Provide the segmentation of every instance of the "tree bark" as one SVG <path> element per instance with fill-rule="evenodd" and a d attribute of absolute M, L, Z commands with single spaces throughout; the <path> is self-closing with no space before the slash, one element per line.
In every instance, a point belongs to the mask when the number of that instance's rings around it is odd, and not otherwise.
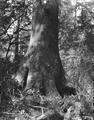
<path fill-rule="evenodd" d="M 20 68 L 19 69 L 15 78 L 22 87 L 23 90 L 26 91 L 29 89 L 34 89 L 44 95 L 50 100 L 52 100 L 50 103 L 54 104 L 55 110 L 60 112 L 61 110 L 62 112 L 59 102 L 63 102 L 62 99 L 65 91 L 66 93 L 68 89 L 70 94 L 70 89 L 73 93 L 73 89 L 69 88 L 71 89 L 66 88 L 65 86 L 66 82 L 64 70 L 62 66 L 59 54 L 58 41 L 58 0 L 47 0 L 49 1 L 45 4 L 38 4 L 34 13 L 32 21 L 32 34 L 31 36 L 29 45 L 23 62 L 22 63 Z"/>
<path fill-rule="evenodd" d="M 20 17 L 17 21 L 17 24 L 15 34 L 15 71 L 16 73 L 19 67 L 19 34 L 20 22 Z"/>
<path fill-rule="evenodd" d="M 40 91 L 43 94 L 47 95 L 51 95 L 53 92 L 56 93 L 57 89 L 60 94 L 62 97 L 62 88 L 65 83 L 65 76 L 64 72 L 59 55 L 58 42 L 58 5 L 55 0 L 52 0 L 48 2 L 44 5 L 40 4 L 39 3 L 34 13 L 32 23 L 32 34 L 30 40 L 30 41 L 27 52 L 25 56 L 25 59 L 18 72 L 17 75 L 16 79 L 21 83 L 25 83 L 22 87 L 26 89 L 25 90 L 32 88 L 33 88 Z M 26 82 L 21 82 L 24 80 Z M 27 71 L 29 72 L 26 72 Z"/>

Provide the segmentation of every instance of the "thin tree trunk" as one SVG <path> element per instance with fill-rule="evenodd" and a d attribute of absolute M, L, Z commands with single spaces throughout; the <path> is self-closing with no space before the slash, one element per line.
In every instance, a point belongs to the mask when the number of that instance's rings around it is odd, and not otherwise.
<path fill-rule="evenodd" d="M 18 69 L 19 59 L 19 30 L 20 24 L 20 20 L 18 20 L 17 27 L 16 26 L 16 31 L 15 44 L 15 71 L 16 73 Z"/>

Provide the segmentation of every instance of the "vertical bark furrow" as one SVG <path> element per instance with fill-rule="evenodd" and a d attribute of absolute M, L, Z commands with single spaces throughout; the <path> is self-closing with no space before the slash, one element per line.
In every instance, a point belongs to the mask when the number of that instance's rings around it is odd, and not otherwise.
<path fill-rule="evenodd" d="M 56 2 L 56 0 L 48 0 L 49 2 L 45 5 L 38 5 L 35 12 L 34 12 L 32 24 L 33 28 L 32 29 L 32 34 L 30 40 L 30 41 L 27 52 L 26 51 L 25 59 L 19 71 L 20 73 L 18 78 L 16 77 L 20 82 L 24 80 L 26 85 L 25 90 L 28 89 L 33 88 L 40 91 L 43 94 L 50 97 L 52 96 L 53 98 L 54 103 L 58 101 L 55 97 L 59 96 L 61 100 L 63 96 L 62 93 L 62 88 L 65 82 L 65 76 L 63 68 L 61 62 L 59 54 L 58 43 L 58 5 Z M 28 74 L 24 74 L 26 73 L 20 71 L 25 69 L 28 68 Z M 25 80 L 23 74 L 27 75 L 26 77 L 25 75 Z"/>

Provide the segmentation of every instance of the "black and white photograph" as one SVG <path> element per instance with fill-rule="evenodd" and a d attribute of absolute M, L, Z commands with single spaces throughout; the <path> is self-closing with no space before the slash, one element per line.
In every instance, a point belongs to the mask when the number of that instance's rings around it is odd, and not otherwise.
<path fill-rule="evenodd" d="M 94 0 L 0 0 L 0 120 L 94 120 Z"/>

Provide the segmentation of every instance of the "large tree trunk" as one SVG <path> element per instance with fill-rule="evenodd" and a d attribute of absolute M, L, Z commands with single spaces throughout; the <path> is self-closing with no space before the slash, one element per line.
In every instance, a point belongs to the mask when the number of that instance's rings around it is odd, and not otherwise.
<path fill-rule="evenodd" d="M 34 88 L 46 95 L 53 93 L 51 92 L 56 92 L 56 86 L 60 94 L 62 93 L 62 89 L 61 91 L 62 86 L 65 81 L 65 77 L 61 62 L 59 55 L 58 42 L 58 5 L 55 0 L 51 0 L 50 2 L 45 5 L 43 5 L 39 4 L 36 9 L 33 16 L 32 30 L 32 34 L 30 40 L 29 46 L 27 52 L 25 56 L 25 59 L 23 64 L 18 72 L 19 75 L 15 78 L 17 79 L 21 82 L 24 78 L 25 77 L 26 84 L 25 90 L 27 89 Z M 24 72 L 22 72 L 23 68 L 25 69 Z M 28 75 L 25 73 L 27 73 L 26 70 L 28 71 Z M 19 78 L 17 77 L 20 76 Z M 24 76 L 28 76 L 26 77 Z"/>
<path fill-rule="evenodd" d="M 33 88 L 37 91 L 40 91 L 40 93 L 52 98 L 55 104 L 55 106 L 58 101 L 58 100 L 62 99 L 63 95 L 62 87 L 63 89 L 65 85 L 64 86 L 66 79 L 65 81 L 65 76 L 63 68 L 61 62 L 59 54 L 58 43 L 58 5 L 56 1 L 57 0 L 50 0 L 44 5 L 38 4 L 38 5 L 35 12 L 34 13 L 33 17 L 32 30 L 32 34 L 30 40 L 30 41 L 27 52 L 25 56 L 25 59 L 18 72 L 16 78 L 17 79 L 19 83 L 23 83 L 23 88 L 26 90 Z M 57 104 L 56 108 L 58 106 Z M 25 82 L 22 82 L 23 81 Z"/>

